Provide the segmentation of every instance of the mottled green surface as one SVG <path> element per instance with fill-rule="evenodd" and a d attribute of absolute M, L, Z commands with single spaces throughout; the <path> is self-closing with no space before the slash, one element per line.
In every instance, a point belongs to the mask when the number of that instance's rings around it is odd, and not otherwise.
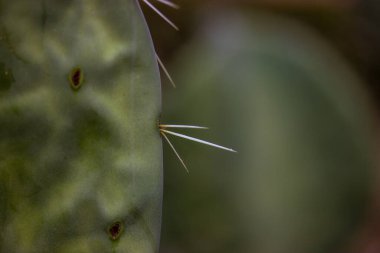
<path fill-rule="evenodd" d="M 190 169 L 190 175 L 186 177 L 174 155 L 169 154 L 165 162 L 166 169 L 162 251 L 173 248 L 185 253 L 327 253 L 346 252 L 364 219 L 371 186 L 371 171 L 373 167 L 373 153 L 369 103 L 365 94 L 361 89 L 364 85 L 342 57 L 315 32 L 293 20 L 271 14 L 256 12 L 247 15 L 237 11 L 225 10 L 219 13 L 215 11 L 211 17 L 208 10 L 202 30 L 178 57 L 172 69 L 174 77 L 181 86 L 175 93 L 168 93 L 166 98 L 165 122 L 192 123 L 209 126 L 211 130 L 207 132 L 191 131 L 191 135 L 230 146 L 239 152 L 232 155 L 211 150 L 207 147 L 173 139 L 175 145 Z"/>
<path fill-rule="evenodd" d="M 159 76 L 152 45 L 145 22 L 137 2 L 133 0 L 116 0 L 111 2 L 99 0 L 31 1 L 27 0 L 1 1 L 0 9 L 0 252 L 9 253 L 51 252 L 58 253 L 105 253 L 109 252 L 128 253 L 151 253 L 157 250 L 160 232 L 162 181 L 162 147 L 157 125 L 161 105 Z M 79 67 L 83 76 L 83 83 L 79 89 L 72 89 L 69 75 L 74 67 Z M 115 221 L 123 226 L 122 233 L 116 240 L 112 240 L 108 231 Z"/>

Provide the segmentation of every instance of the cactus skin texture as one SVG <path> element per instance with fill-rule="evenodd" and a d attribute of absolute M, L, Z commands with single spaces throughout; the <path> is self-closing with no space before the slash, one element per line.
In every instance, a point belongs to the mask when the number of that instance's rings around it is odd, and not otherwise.
<path fill-rule="evenodd" d="M 150 36 L 137 0 L 115 0 L 111 2 L 100 0 L 31 1 L 27 0 L 0 1 L 0 232 L 0 252 L 15 253 L 49 252 L 60 253 L 108 253 L 146 253 L 157 252 L 159 243 L 161 216 L 162 188 L 162 143 L 157 127 L 157 122 L 161 108 L 161 96 L 159 74 Z"/>

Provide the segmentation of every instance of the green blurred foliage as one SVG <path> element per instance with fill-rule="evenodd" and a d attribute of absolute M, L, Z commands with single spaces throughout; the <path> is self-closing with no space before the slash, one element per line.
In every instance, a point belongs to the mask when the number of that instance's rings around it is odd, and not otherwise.
<path fill-rule="evenodd" d="M 222 252 L 299 253 L 324 253 L 348 250 L 363 221 L 368 207 L 374 164 L 372 138 L 371 106 L 361 80 L 345 60 L 313 30 L 291 19 L 263 12 L 247 12 L 215 9 L 203 19 L 202 28 L 177 56 L 172 69 L 179 88 L 164 94 L 164 122 L 206 125 L 212 129 L 208 132 L 191 131 L 191 135 L 229 145 L 238 150 L 239 154 L 228 154 L 182 140 L 172 140 L 190 169 L 190 175 L 186 174 L 168 146 L 165 150 L 165 177 L 163 233 L 161 252 L 202 253 Z"/>
<path fill-rule="evenodd" d="M 144 8 L 153 37 L 156 45 L 156 49 L 163 60 L 168 63 L 176 54 L 178 50 L 191 39 L 203 23 L 202 18 L 213 15 L 214 9 L 222 7 L 227 9 L 246 10 L 262 10 L 294 18 L 311 26 L 334 45 L 336 49 L 345 56 L 366 81 L 364 84 L 369 87 L 378 108 L 380 108 L 380 36 L 379 21 L 380 5 L 377 0 L 328 0 L 324 1 L 312 0 L 191 0 L 187 1 L 177 0 L 181 7 L 179 11 L 160 5 L 156 5 L 180 27 L 180 32 L 175 32 L 159 17 L 152 11 Z"/>

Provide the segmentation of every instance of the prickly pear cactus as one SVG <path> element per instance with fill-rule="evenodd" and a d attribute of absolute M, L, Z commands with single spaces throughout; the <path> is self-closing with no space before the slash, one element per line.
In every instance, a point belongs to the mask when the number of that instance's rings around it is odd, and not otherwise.
<path fill-rule="evenodd" d="M 28 0 L 0 1 L 0 221 L 0 252 L 28 253 L 37 252 L 73 253 L 126 252 L 150 253 L 157 251 L 160 231 L 162 183 L 162 146 L 157 125 L 161 105 L 159 75 L 151 40 L 137 0 L 115 0 L 111 2 L 100 0 L 32 1 Z"/>

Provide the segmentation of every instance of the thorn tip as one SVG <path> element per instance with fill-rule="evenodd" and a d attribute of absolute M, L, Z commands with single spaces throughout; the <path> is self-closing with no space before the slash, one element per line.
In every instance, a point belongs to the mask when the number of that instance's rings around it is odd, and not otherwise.
<path fill-rule="evenodd" d="M 168 18 L 160 11 L 150 2 L 147 0 L 141 0 L 148 6 L 162 18 L 171 26 L 176 30 L 179 31 L 179 28 Z"/>
<path fill-rule="evenodd" d="M 174 88 L 176 88 L 175 82 L 173 80 L 171 76 L 163 63 L 157 53 L 156 54 L 156 58 L 161 68 L 164 72 L 167 77 Z"/>
<path fill-rule="evenodd" d="M 196 138 L 192 137 L 182 134 L 170 131 L 164 129 L 160 129 L 161 132 L 175 136 L 186 139 L 203 144 L 217 148 L 225 150 L 231 152 L 237 153 L 238 152 L 234 150 L 230 148 L 229 148 L 219 145 L 206 141 Z"/>

